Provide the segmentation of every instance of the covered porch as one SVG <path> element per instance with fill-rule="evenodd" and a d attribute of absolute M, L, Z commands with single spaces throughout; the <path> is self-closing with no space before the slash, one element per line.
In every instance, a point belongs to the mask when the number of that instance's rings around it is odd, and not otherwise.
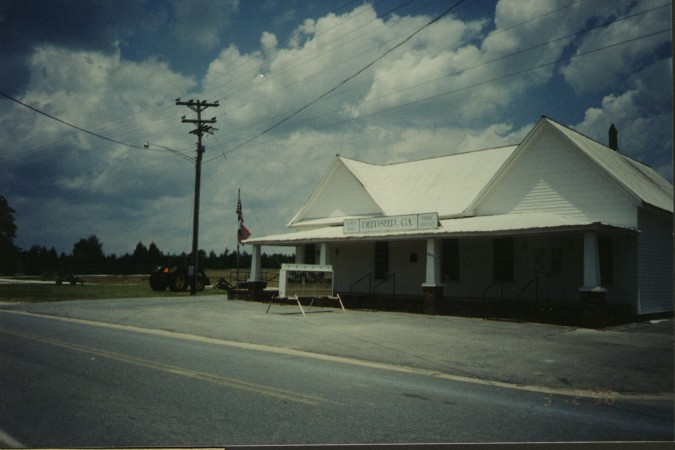
<path fill-rule="evenodd" d="M 585 223 L 548 214 L 513 214 L 504 216 L 480 217 L 440 220 L 438 229 L 395 233 L 366 233 L 359 235 L 345 235 L 339 226 L 324 227 L 252 240 L 253 256 L 250 281 L 255 281 L 260 272 L 260 254 L 262 245 L 291 246 L 295 247 L 296 263 L 332 265 L 335 275 L 335 291 L 341 294 L 347 307 L 386 310 L 404 310 L 434 314 L 514 316 L 527 317 L 538 315 L 579 316 L 581 305 L 601 305 L 630 313 L 637 293 L 637 281 L 634 277 L 637 254 L 637 231 L 596 223 Z"/>

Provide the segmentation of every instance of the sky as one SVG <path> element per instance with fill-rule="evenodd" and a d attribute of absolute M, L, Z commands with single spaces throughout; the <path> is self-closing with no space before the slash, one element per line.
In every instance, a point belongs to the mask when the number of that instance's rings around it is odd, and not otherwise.
<path fill-rule="evenodd" d="M 389 0 L 365 2 L 358 0 L 0 0 L 0 193 L 15 211 L 16 245 L 26 250 L 35 244 L 69 254 L 77 241 L 96 234 L 106 255 L 132 253 L 138 242 L 155 244 L 165 253 L 191 252 L 195 177 L 196 136 L 181 118 L 194 119 L 196 114 L 175 100 L 197 99 L 220 105 L 205 109 L 203 118 L 216 118 L 215 133 L 203 135 L 205 150 L 201 173 L 199 248 L 218 253 L 236 250 L 237 194 L 240 189 L 245 226 L 257 237 L 288 231 L 287 224 L 319 184 L 337 154 L 378 165 L 519 143 L 543 114 L 605 144 L 610 123 L 619 129 L 619 151 L 650 166 L 672 182 L 672 4 L 666 0 Z"/>

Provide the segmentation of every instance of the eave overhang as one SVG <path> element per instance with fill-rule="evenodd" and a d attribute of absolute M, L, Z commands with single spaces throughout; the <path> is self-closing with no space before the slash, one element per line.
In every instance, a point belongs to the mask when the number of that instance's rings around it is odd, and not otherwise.
<path fill-rule="evenodd" d="M 605 230 L 614 232 L 634 234 L 639 230 L 628 227 L 559 216 L 554 214 L 546 213 L 525 213 L 490 216 L 467 217 L 455 219 L 441 219 L 439 228 L 432 230 L 421 230 L 403 231 L 394 233 L 388 232 L 366 233 L 345 235 L 342 226 L 327 226 L 283 234 L 250 239 L 246 243 L 258 245 L 279 246 L 291 246 L 322 242 L 361 242 L 384 240 L 401 240 L 439 238 L 494 236 L 506 236 L 536 234 L 555 234 L 574 231 Z"/>

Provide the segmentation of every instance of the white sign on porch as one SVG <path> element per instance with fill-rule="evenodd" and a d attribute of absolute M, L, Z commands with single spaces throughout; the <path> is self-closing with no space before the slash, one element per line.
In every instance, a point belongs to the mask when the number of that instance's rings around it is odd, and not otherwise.
<path fill-rule="evenodd" d="M 333 294 L 333 270 L 331 265 L 290 264 L 282 264 L 279 277 L 279 297 L 283 298 L 295 296 L 302 297 L 331 297 Z"/>
<path fill-rule="evenodd" d="M 343 233 L 346 235 L 364 233 L 389 232 L 434 229 L 438 228 L 438 213 L 424 213 L 422 214 L 417 214 L 394 216 L 387 216 L 372 218 L 350 219 L 345 220 L 343 224 Z"/>

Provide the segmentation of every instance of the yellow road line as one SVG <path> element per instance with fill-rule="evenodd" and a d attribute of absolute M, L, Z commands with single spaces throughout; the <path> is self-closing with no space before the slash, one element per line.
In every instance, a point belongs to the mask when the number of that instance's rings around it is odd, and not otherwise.
<path fill-rule="evenodd" d="M 42 337 L 3 328 L 0 328 L 0 333 L 7 334 L 76 351 L 114 360 L 146 368 L 167 372 L 172 374 L 225 386 L 237 389 L 249 391 L 261 394 L 307 405 L 315 405 L 321 402 L 327 402 L 327 400 L 320 397 L 302 394 L 236 379 L 225 377 L 219 375 L 182 368 L 105 350 L 92 348 L 51 338 Z"/>
<path fill-rule="evenodd" d="M 585 389 L 531 385 L 476 378 L 445 373 L 434 370 L 363 360 L 347 357 L 334 356 L 282 347 L 217 339 L 185 333 L 88 320 L 19 311 L 3 310 L 2 312 L 63 321 L 111 329 L 121 330 L 144 334 L 174 338 L 223 346 L 312 359 L 352 365 L 396 372 L 427 376 L 465 383 L 469 383 L 544 394 L 545 396 L 558 395 L 568 397 L 600 400 L 608 402 L 621 400 L 642 401 L 675 401 L 675 392 L 637 393 L 619 392 L 604 388 L 594 389 Z"/>

